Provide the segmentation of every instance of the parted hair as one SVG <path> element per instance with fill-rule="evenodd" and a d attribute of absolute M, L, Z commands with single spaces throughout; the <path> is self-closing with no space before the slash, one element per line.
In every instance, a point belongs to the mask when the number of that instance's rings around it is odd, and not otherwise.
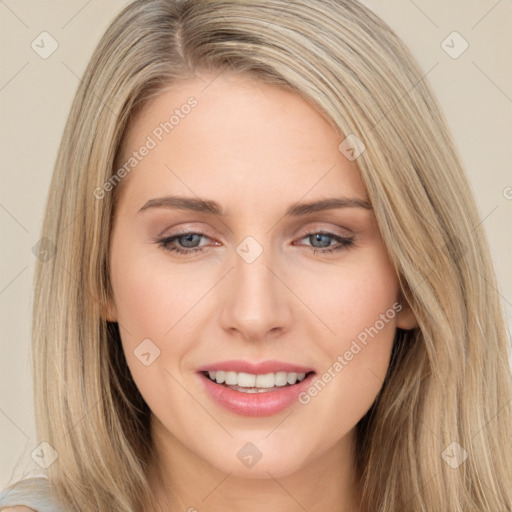
<path fill-rule="evenodd" d="M 149 427 L 150 411 L 132 380 L 121 346 L 118 325 L 105 319 L 105 306 L 113 295 L 109 275 L 109 244 L 115 205 L 122 183 L 99 199 L 94 192 L 116 173 L 133 114 L 160 92 L 198 73 L 238 73 L 294 91 L 311 104 L 342 137 L 356 136 L 366 147 L 356 162 L 401 287 L 401 294 L 416 316 L 418 328 L 396 331 L 392 359 L 385 382 L 370 410 L 357 425 L 357 477 L 364 512 L 503 512 L 512 510 L 512 399 L 508 336 L 487 240 L 454 140 L 423 70 L 393 30 L 369 9 L 355 0 L 135 0 L 113 19 L 94 51 L 75 96 L 60 146 L 47 199 L 42 234 L 56 248 L 54 257 L 38 261 L 35 275 L 32 343 L 37 440 L 48 442 L 60 456 L 47 470 L 52 492 L 69 512 L 141 512 L 145 497 L 151 495 L 147 471 L 153 453 Z M 446 461 L 455 454 L 468 456 L 456 469 Z"/>

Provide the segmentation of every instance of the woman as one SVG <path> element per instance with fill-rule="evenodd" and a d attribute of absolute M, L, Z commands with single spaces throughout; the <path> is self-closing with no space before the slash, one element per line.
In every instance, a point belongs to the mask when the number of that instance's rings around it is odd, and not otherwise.
<path fill-rule="evenodd" d="M 391 29 L 357 1 L 180 1 L 149 0 L 131 3 L 112 23 L 94 53 L 72 106 L 51 184 L 42 236 L 57 248 L 54 257 L 37 267 L 33 342 L 37 428 L 49 480 L 23 481 L 3 494 L 0 506 L 24 505 L 46 510 L 29 499 L 50 497 L 52 510 L 251 510 L 421 511 L 504 511 L 512 509 L 511 391 L 506 332 L 489 252 L 468 183 L 439 107 L 417 64 Z"/>

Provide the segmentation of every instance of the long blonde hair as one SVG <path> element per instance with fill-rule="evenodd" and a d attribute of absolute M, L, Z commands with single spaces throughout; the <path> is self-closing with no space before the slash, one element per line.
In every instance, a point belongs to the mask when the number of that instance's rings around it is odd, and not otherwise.
<path fill-rule="evenodd" d="M 367 148 L 356 160 L 383 237 L 399 279 L 403 296 L 415 313 L 419 327 L 410 331 L 397 330 L 392 360 L 386 380 L 373 406 L 358 425 L 357 467 L 364 512 L 459 511 L 501 512 L 512 509 L 512 397 L 507 334 L 488 247 L 472 194 L 445 120 L 422 70 L 398 37 L 380 18 L 355 0 L 148 0 L 131 2 L 111 23 L 91 58 L 73 103 L 61 144 L 49 192 L 42 234 L 56 251 L 52 258 L 42 258 L 36 267 L 33 336 L 36 422 L 39 441 L 47 441 L 60 456 L 47 470 L 53 493 L 71 511 L 139 512 L 145 496 L 150 494 L 147 472 L 152 450 L 149 429 L 149 410 L 133 382 L 121 349 L 118 324 L 105 321 L 105 306 L 111 294 L 108 261 L 112 216 L 120 185 L 98 197 L 97 191 L 116 173 L 129 120 L 150 97 L 199 71 L 244 73 L 257 80 L 288 87 L 313 104 L 340 135 L 355 134 Z M 457 468 L 449 459 L 460 458 Z"/>

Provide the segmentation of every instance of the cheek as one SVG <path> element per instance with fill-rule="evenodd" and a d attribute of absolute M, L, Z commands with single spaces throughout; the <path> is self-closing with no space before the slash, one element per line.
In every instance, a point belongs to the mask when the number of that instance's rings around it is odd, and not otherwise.
<path fill-rule="evenodd" d="M 371 335 L 382 341 L 393 337 L 396 319 L 399 284 L 393 268 L 382 248 L 378 247 L 337 267 L 335 271 L 331 268 L 327 268 L 324 275 L 317 275 L 315 287 L 312 283 L 307 283 L 303 290 L 325 324 L 329 327 L 330 335 L 323 336 L 325 351 L 332 355 L 348 350 L 352 340 L 358 339 L 364 343 L 365 339 Z"/>
<path fill-rule="evenodd" d="M 147 245 L 128 246 L 121 240 L 113 242 L 111 273 L 117 315 L 124 353 L 135 383 L 151 408 L 156 407 L 159 402 L 165 405 L 170 396 L 178 404 L 183 392 L 170 375 L 177 375 L 180 371 L 183 360 L 189 352 L 194 350 L 203 306 L 206 302 L 205 295 L 211 287 L 212 277 L 208 266 L 196 267 L 191 272 L 185 265 L 171 264 L 164 250 L 149 249 Z M 152 361 L 147 367 L 144 363 L 144 359 Z"/>
<path fill-rule="evenodd" d="M 138 248 L 123 248 L 121 244 L 113 248 L 111 272 L 117 316 L 123 348 L 130 371 L 136 385 L 150 409 L 154 411 L 179 410 L 187 403 L 187 397 L 172 376 L 176 375 L 181 360 L 190 348 L 190 330 L 193 323 L 194 305 L 205 293 L 198 280 L 190 278 L 179 265 L 169 266 L 165 257 L 153 258 L 147 247 Z"/>
<path fill-rule="evenodd" d="M 147 245 L 139 248 L 130 247 L 123 254 L 121 245 L 118 250 L 112 249 L 112 281 L 119 324 L 125 325 L 128 336 L 134 339 L 152 338 L 164 341 L 172 337 L 175 332 L 187 327 L 193 317 L 193 309 L 207 290 L 206 277 L 201 275 L 201 269 L 197 269 L 192 273 L 183 266 L 169 263 L 165 255 L 164 249 L 148 249 Z M 122 258 L 116 255 L 125 254 Z"/>
<path fill-rule="evenodd" d="M 400 308 L 397 302 L 399 284 L 391 264 L 382 251 L 375 251 L 373 257 L 330 273 L 328 285 L 318 289 L 316 294 L 309 294 L 309 298 L 322 320 L 329 328 L 323 336 L 315 338 L 323 356 L 322 369 L 316 380 L 300 399 L 303 405 L 311 408 L 311 415 L 319 421 L 336 423 L 336 432 L 347 432 L 361 419 L 371 406 L 381 388 L 387 372 L 396 329 L 397 314 Z"/>

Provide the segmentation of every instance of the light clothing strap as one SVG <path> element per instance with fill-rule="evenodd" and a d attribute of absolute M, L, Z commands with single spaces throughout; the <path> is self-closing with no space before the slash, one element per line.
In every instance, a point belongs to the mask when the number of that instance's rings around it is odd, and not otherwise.
<path fill-rule="evenodd" d="M 47 478 L 43 477 L 35 477 L 19 481 L 0 492 L 0 510 L 4 508 L 22 505 L 33 509 L 38 512 L 63 512 L 59 506 L 52 500 L 49 490 L 49 486 Z"/>

